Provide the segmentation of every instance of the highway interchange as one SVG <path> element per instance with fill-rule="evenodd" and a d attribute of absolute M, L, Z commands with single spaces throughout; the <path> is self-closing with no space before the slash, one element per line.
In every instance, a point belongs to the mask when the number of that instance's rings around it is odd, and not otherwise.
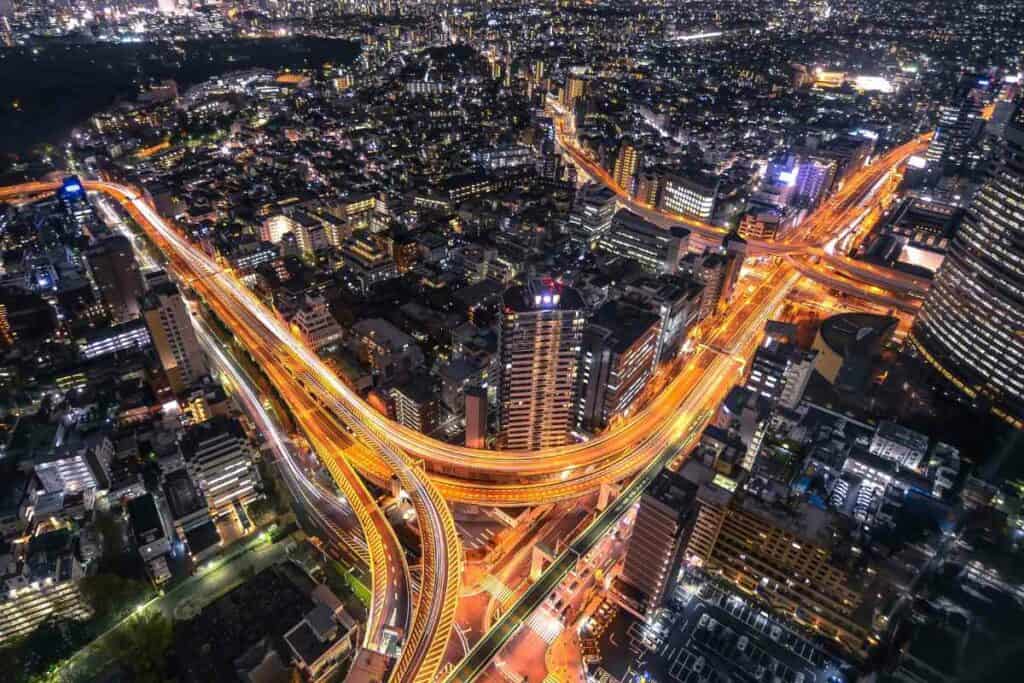
<path fill-rule="evenodd" d="M 310 509 L 319 509 L 318 522 L 341 538 L 351 534 L 352 515 L 357 519 L 369 561 L 373 586 L 373 604 L 363 646 L 380 651 L 389 634 L 405 638 L 391 681 L 430 681 L 437 676 L 452 628 L 461 572 L 461 545 L 448 503 L 519 506 L 571 499 L 643 472 L 571 547 L 574 556 L 558 559 L 535 586 L 494 627 L 450 676 L 450 680 L 473 680 L 525 618 L 609 524 L 618 519 L 641 489 L 646 476 L 680 457 L 728 389 L 741 378 L 745 362 L 756 347 L 764 322 L 778 309 L 801 276 L 848 289 L 879 303 L 904 308 L 906 293 L 921 293 L 924 282 L 830 253 L 826 243 L 863 213 L 886 175 L 924 147 L 927 135 L 893 150 L 855 174 L 834 197 L 806 221 L 798 233 L 781 242 L 750 242 L 752 256 L 779 256 L 763 265 L 764 279 L 722 314 L 683 368 L 648 406 L 610 433 L 579 444 L 533 452 L 491 451 L 454 446 L 397 425 L 375 411 L 350 389 L 241 283 L 160 216 L 144 195 L 130 186 L 104 181 L 86 181 L 86 188 L 117 200 L 168 258 L 179 280 L 193 290 L 242 343 L 291 409 L 297 422 L 345 496 L 347 505 L 308 478 L 241 372 L 204 331 L 199 332 L 209 353 L 238 386 L 240 397 L 277 454 L 290 489 Z M 415 508 L 423 546 L 423 577 L 415 597 L 405 556 L 391 526 L 356 470 L 382 484 L 394 477 Z M 606 175 L 560 134 L 561 147 L 586 173 L 620 193 L 621 203 L 659 225 L 685 224 L 693 230 L 693 246 L 721 242 L 722 229 L 661 212 L 624 198 Z M 55 190 L 58 183 L 30 183 L 0 189 L 0 198 L 37 195 Z"/>

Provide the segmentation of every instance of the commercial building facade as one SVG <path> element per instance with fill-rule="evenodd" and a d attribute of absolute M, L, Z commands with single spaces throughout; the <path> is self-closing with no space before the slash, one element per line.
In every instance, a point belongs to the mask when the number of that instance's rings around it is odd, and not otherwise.
<path fill-rule="evenodd" d="M 1017 427 L 1024 427 L 1024 312 L 1024 173 L 1024 109 L 1019 108 L 1007 126 L 998 158 L 987 171 L 985 181 L 970 206 L 910 334 L 910 340 L 927 360 L 968 397 L 989 405 L 996 414 Z"/>

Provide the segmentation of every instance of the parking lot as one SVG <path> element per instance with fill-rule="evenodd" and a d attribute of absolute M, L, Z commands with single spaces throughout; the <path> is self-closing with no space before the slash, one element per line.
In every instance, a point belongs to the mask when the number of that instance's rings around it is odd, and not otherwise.
<path fill-rule="evenodd" d="M 596 679 L 628 681 L 645 680 L 674 683 L 845 683 L 847 679 L 840 671 L 841 663 L 770 615 L 748 604 L 744 599 L 704 583 L 678 587 L 672 602 L 674 609 L 666 610 L 657 623 L 649 627 L 621 610 L 602 632 L 596 647 L 600 658 L 590 669 Z"/>

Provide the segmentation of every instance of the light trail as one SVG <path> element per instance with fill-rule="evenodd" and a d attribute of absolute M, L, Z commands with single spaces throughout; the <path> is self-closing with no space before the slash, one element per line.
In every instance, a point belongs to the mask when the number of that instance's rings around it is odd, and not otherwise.
<path fill-rule="evenodd" d="M 349 465 L 349 460 L 369 475 L 384 480 L 393 473 L 412 496 L 424 541 L 424 579 L 410 633 L 395 671 L 398 680 L 429 680 L 438 665 L 451 631 L 461 558 L 459 540 L 445 500 L 501 505 L 533 504 L 578 497 L 607 482 L 621 481 L 642 469 L 665 447 L 666 439 L 679 439 L 692 425 L 697 405 L 708 411 L 743 370 L 734 358 L 749 358 L 767 316 L 785 297 L 799 273 L 783 263 L 754 293 L 735 303 L 704 341 L 710 346 L 732 350 L 726 357 L 707 348 L 700 349 L 653 403 L 617 430 L 586 442 L 537 452 L 476 450 L 450 445 L 397 425 L 371 408 L 265 308 L 252 292 L 168 225 L 137 192 L 125 186 L 102 182 L 86 182 L 86 188 L 117 197 L 164 252 L 194 276 L 190 283 L 262 363 L 290 406 L 300 405 L 296 417 L 333 474 L 350 501 L 370 500 L 354 504 L 371 551 L 376 613 L 383 598 L 378 595 L 379 577 L 388 574 L 381 564 L 397 561 L 381 539 L 385 536 L 368 510 L 380 511 Z M 902 163 L 902 154 L 921 143 L 917 141 L 888 155 L 848 185 L 801 227 L 803 245 L 783 242 L 760 245 L 765 254 L 785 255 L 807 249 L 807 241 L 826 238 L 876 180 L 881 165 Z M 0 197 L 56 190 L 56 184 L 40 183 L 0 189 Z M 347 429 L 364 444 L 341 452 L 333 439 Z M 323 416 L 335 417 L 341 425 L 323 427 Z M 371 617 L 371 623 L 379 633 L 383 618 Z M 430 473 L 432 482 L 420 472 L 421 464 Z M 722 230 L 711 226 L 713 236 L 720 238 Z"/>
<path fill-rule="evenodd" d="M 86 182 L 87 189 L 101 191 L 119 198 L 169 256 L 177 258 L 195 277 L 189 284 L 206 298 L 208 304 L 219 303 L 218 312 L 232 307 L 235 321 L 245 322 L 244 328 L 276 342 L 270 347 L 284 355 L 271 354 L 270 366 L 288 357 L 300 362 L 301 372 L 293 376 L 319 403 L 341 418 L 342 422 L 375 450 L 409 494 L 418 515 L 424 558 L 424 570 L 417 604 L 406 641 L 390 679 L 397 681 L 431 681 L 439 667 L 451 633 L 458 596 L 461 567 L 461 545 L 450 510 L 440 494 L 404 454 L 393 448 L 375 426 L 362 423 L 360 414 L 371 409 L 356 394 L 343 385 L 325 364 L 265 309 L 252 293 L 169 226 L 141 196 L 125 186 L 102 182 Z M 399 562 L 404 568 L 403 584 L 407 587 L 411 584 L 401 545 L 387 543 L 395 532 L 344 457 L 327 458 L 327 466 L 350 501 L 363 526 L 370 550 L 375 597 L 372 605 L 369 631 L 379 635 L 368 646 L 381 649 L 388 592 L 397 589 L 397 573 L 387 568 Z M 329 452 L 332 444 L 312 428 L 306 432 L 319 453 Z M 354 397 L 362 410 L 353 410 L 350 401 Z"/>

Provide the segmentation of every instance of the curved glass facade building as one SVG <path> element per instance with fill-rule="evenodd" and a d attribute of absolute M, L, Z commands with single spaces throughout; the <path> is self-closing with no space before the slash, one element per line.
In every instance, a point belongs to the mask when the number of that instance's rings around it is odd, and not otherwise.
<path fill-rule="evenodd" d="M 994 412 L 1019 428 L 1024 427 L 1024 108 L 1018 107 L 1005 132 L 1005 139 L 966 215 L 912 330 L 910 339 L 926 359 L 967 396 L 990 404 Z"/>

